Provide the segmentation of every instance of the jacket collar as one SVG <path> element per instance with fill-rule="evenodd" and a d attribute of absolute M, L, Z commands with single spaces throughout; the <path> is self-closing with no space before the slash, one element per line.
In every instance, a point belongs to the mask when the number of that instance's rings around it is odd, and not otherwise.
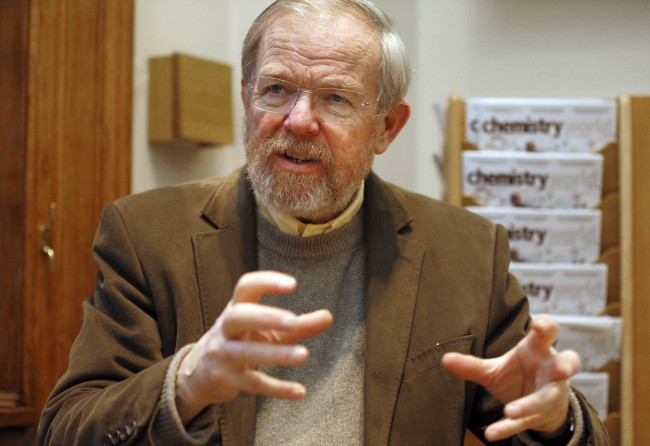
<path fill-rule="evenodd" d="M 226 228 L 240 223 L 245 220 L 245 217 L 255 213 L 255 205 L 254 198 L 250 184 L 247 179 L 246 169 L 241 167 L 226 177 L 218 179 L 215 184 L 214 190 L 211 194 L 202 211 L 202 217 L 210 222 L 215 228 L 220 229 Z"/>

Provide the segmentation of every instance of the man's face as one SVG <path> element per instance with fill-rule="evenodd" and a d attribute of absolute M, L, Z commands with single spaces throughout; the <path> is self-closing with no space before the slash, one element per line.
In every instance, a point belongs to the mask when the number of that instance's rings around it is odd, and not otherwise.
<path fill-rule="evenodd" d="M 361 182 L 369 172 L 376 149 L 376 131 L 380 121 L 376 117 L 379 105 L 373 104 L 362 108 L 346 124 L 330 122 L 312 106 L 312 93 L 301 93 L 294 107 L 287 113 L 273 113 L 261 110 L 251 104 L 251 90 L 245 94 L 246 121 L 245 143 L 249 174 L 254 188 L 266 206 L 289 215 L 316 223 L 324 222 L 336 216 L 348 205 Z M 378 91 L 377 83 L 380 48 L 372 29 L 351 15 L 345 13 L 317 19 L 306 19 L 294 14 L 286 14 L 273 21 L 267 29 L 260 46 L 256 76 L 269 77 L 297 84 L 301 90 L 313 90 L 325 88 L 340 88 L 361 93 L 362 103 L 376 102 Z"/>

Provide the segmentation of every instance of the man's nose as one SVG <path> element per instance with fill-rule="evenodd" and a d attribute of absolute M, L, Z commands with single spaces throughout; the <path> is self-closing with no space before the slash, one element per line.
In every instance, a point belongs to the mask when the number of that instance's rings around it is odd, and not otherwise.
<path fill-rule="evenodd" d="M 298 136 L 304 136 L 313 137 L 318 135 L 320 131 L 320 123 L 317 117 L 316 110 L 314 106 L 314 97 L 312 92 L 308 91 L 301 91 L 294 104 L 284 121 L 284 128 Z"/>

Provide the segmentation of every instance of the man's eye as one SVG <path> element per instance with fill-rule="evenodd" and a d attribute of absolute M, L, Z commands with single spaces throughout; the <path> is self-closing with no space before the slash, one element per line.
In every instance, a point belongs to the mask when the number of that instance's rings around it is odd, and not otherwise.
<path fill-rule="evenodd" d="M 332 103 L 337 104 L 347 104 L 349 103 L 348 99 L 340 94 L 336 93 L 332 93 L 328 95 L 327 100 Z"/>
<path fill-rule="evenodd" d="M 273 94 L 280 94 L 284 93 L 284 86 L 283 86 L 279 84 L 274 84 L 268 87 L 268 91 Z"/>

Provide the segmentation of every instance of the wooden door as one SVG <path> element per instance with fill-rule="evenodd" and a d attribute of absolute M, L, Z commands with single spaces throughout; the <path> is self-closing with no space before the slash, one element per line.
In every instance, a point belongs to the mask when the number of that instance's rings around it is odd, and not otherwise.
<path fill-rule="evenodd" d="M 1 0 L 0 6 L 0 109 L 2 120 L 0 124 L 0 250 L 0 278 L 1 300 L 0 347 L 0 408 L 0 444 L 17 444 L 30 440 L 45 400 L 67 365 L 68 350 L 81 325 L 81 301 L 92 292 L 96 270 L 90 255 L 91 244 L 103 205 L 130 191 L 133 0 L 107 1 L 61 0 Z"/>

